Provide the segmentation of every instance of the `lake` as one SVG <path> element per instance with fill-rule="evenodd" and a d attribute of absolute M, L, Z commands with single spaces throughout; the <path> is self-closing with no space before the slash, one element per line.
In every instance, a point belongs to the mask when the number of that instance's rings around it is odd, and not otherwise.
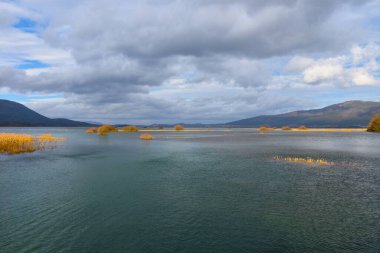
<path fill-rule="evenodd" d="M 228 132 L 178 133 L 153 133 L 156 139 L 152 141 L 138 140 L 139 133 L 114 133 L 107 136 L 88 135 L 81 129 L 49 128 L 2 128 L 0 132 L 21 132 L 35 135 L 46 133 L 68 138 L 54 149 L 19 155 L 0 155 L 0 253 L 31 252 L 198 252 L 380 252 L 380 134 L 360 133 L 308 133 L 272 132 L 263 135 L 252 129 L 239 129 Z M 325 159 L 335 164 L 326 166 L 302 164 L 275 160 L 274 156 Z"/>

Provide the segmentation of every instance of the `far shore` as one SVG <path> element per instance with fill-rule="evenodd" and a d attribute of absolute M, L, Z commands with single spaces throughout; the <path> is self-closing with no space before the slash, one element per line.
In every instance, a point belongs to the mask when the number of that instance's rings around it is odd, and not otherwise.
<path fill-rule="evenodd" d="M 251 129 L 260 131 L 261 132 L 275 131 L 290 132 L 365 132 L 368 130 L 365 128 L 309 128 L 305 129 L 293 128 L 289 130 L 284 130 L 280 128 L 269 128 L 268 130 L 262 131 L 261 131 L 257 128 L 231 128 L 225 129 L 221 128 L 223 129 L 186 129 L 182 130 L 168 129 L 139 129 L 139 132 L 169 132 L 184 133 L 205 132 L 230 132 L 234 130 L 242 130 L 244 129 L 251 130 Z M 119 132 L 124 132 L 123 130 L 119 130 Z"/>
<path fill-rule="evenodd" d="M 183 130 L 167 129 L 139 129 L 138 132 L 175 132 L 179 133 L 188 132 L 205 132 L 218 131 L 222 132 L 231 131 L 230 129 L 226 130 L 228 129 L 187 129 Z M 124 132 L 123 130 L 119 130 L 119 132 Z"/>
<path fill-rule="evenodd" d="M 301 129 L 295 128 L 288 131 L 295 132 L 366 132 L 367 130 L 367 128 L 315 128 Z M 286 131 L 287 130 L 283 130 L 279 129 L 282 131 Z"/>

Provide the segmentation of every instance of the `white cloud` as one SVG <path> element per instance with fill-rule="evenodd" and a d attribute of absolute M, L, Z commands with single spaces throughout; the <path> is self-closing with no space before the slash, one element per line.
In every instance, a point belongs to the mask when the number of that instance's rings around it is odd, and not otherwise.
<path fill-rule="evenodd" d="M 337 80 L 341 79 L 344 80 L 342 78 L 344 74 L 344 69 L 339 59 L 328 59 L 326 60 L 318 61 L 314 64 L 304 70 L 303 75 L 303 79 L 305 83 L 319 83 L 325 81 L 332 80 Z"/>
<path fill-rule="evenodd" d="M 375 79 L 374 77 L 370 75 L 366 69 L 362 68 L 357 68 L 359 69 L 354 69 L 350 72 L 352 80 L 352 82 L 356 85 L 373 85 L 380 84 L 380 80 Z"/>

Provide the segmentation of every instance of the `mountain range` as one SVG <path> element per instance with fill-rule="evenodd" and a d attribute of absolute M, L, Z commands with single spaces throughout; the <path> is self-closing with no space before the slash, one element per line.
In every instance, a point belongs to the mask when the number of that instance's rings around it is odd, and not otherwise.
<path fill-rule="evenodd" d="M 275 115 L 266 115 L 248 118 L 223 124 L 206 125 L 200 124 L 183 124 L 188 127 L 258 127 L 263 126 L 280 127 L 284 126 L 295 127 L 302 125 L 309 127 L 322 128 L 347 128 L 366 127 L 374 114 L 380 114 L 380 102 L 361 101 L 355 100 L 332 105 L 319 109 L 297 111 Z M 7 100 L 0 99 L 0 126 L 35 126 L 58 127 L 84 127 L 98 125 L 93 123 L 89 123 L 60 118 L 52 119 L 44 116 L 34 111 L 19 103 Z M 172 127 L 172 125 L 153 125 L 151 126 L 163 126 Z"/>
<path fill-rule="evenodd" d="M 306 125 L 307 127 L 324 128 L 348 128 L 367 127 L 373 115 L 380 114 L 380 102 L 361 101 L 356 100 L 354 101 L 347 101 L 342 103 L 336 104 L 319 109 L 297 111 L 275 115 L 266 115 L 254 117 L 226 123 L 226 125 L 244 127 L 257 127 L 261 126 L 282 127 L 282 126 L 297 127 L 301 125 Z"/>
<path fill-rule="evenodd" d="M 92 126 L 93 124 L 66 119 L 60 118 L 52 119 L 44 116 L 34 111 L 19 103 L 7 100 L 0 99 L 0 126 L 33 126 L 56 127 L 81 127 Z"/>

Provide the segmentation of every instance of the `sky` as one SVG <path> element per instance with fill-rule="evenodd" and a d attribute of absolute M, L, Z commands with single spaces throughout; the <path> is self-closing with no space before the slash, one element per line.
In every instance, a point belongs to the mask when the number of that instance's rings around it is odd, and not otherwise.
<path fill-rule="evenodd" d="M 19 102 L 49 117 L 108 123 L 152 124 L 157 123 L 222 123 L 265 114 L 273 114 L 302 109 L 317 108 L 349 100 L 361 100 L 380 101 L 380 0 L 143 0 L 139 1 L 121 0 L 0 0 L 0 98 Z"/>

